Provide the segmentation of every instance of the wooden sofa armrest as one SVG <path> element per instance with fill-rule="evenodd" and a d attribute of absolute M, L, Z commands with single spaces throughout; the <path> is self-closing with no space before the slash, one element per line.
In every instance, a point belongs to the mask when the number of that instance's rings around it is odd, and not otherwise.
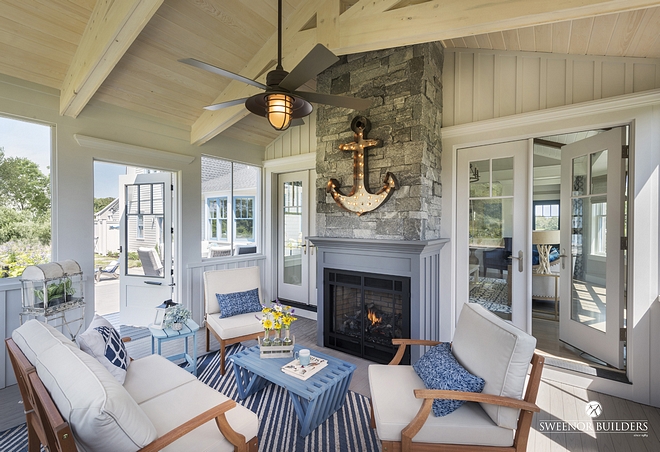
<path fill-rule="evenodd" d="M 236 406 L 236 402 L 232 400 L 228 400 L 198 415 L 176 428 L 168 432 L 141 449 L 140 452 L 153 452 L 158 451 L 200 426 L 213 419 L 215 419 L 218 426 L 224 437 L 235 446 L 235 451 L 240 452 L 247 452 L 248 446 L 245 436 L 233 430 L 226 419 L 225 413 Z"/>
<path fill-rule="evenodd" d="M 413 345 L 434 346 L 440 344 L 441 342 L 429 340 L 410 339 L 404 338 L 396 338 L 392 340 L 392 345 L 400 345 L 395 355 L 391 361 L 390 361 L 389 365 L 398 365 L 403 357 L 407 345 Z"/>
<path fill-rule="evenodd" d="M 445 399 L 460 400 L 491 404 L 534 412 L 540 412 L 540 408 L 536 404 L 528 402 L 524 400 L 501 396 L 479 393 L 448 390 L 440 390 L 419 389 L 414 390 L 415 398 L 434 399 Z"/>

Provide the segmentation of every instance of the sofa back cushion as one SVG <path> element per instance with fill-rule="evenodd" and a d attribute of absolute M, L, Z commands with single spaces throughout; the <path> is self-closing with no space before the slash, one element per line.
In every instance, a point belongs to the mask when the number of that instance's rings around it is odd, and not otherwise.
<path fill-rule="evenodd" d="M 157 438 L 156 428 L 124 388 L 97 360 L 80 350 L 51 326 L 33 319 L 27 322 L 12 333 L 12 338 L 36 369 L 39 376 L 64 419 L 70 424 L 79 450 L 104 452 L 123 451 L 136 451 Z"/>
<path fill-rule="evenodd" d="M 258 299 L 261 300 L 261 291 L 260 287 L 261 277 L 261 269 L 257 266 L 248 267 L 224 270 L 216 270 L 204 272 L 203 276 L 204 282 L 205 306 L 206 314 L 215 314 L 220 312 L 220 307 L 216 294 L 226 294 L 246 291 L 257 288 L 259 295 Z"/>
<path fill-rule="evenodd" d="M 476 303 L 463 304 L 452 345 L 452 351 L 456 359 L 471 373 L 485 379 L 483 393 L 522 399 L 527 373 L 536 345 L 535 338 L 493 314 Z M 482 403 L 482 408 L 498 426 L 512 429 L 516 429 L 519 410 Z"/>

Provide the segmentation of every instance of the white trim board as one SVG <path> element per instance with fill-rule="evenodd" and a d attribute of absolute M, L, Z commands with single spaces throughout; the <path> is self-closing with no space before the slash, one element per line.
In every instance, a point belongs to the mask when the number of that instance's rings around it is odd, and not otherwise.
<path fill-rule="evenodd" d="M 138 155 L 138 156 L 171 161 L 179 163 L 191 164 L 195 159 L 195 157 L 186 155 L 139 146 L 98 138 L 78 134 L 73 135 L 78 144 L 83 147 L 89 147 L 94 149 L 133 156 Z"/>

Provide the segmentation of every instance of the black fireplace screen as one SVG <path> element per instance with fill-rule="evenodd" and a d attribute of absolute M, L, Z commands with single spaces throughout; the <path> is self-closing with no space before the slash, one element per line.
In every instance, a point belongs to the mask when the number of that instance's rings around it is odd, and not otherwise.
<path fill-rule="evenodd" d="M 389 363 L 399 346 L 392 346 L 392 338 L 410 338 L 410 278 L 396 276 L 372 274 L 330 269 L 325 269 L 324 324 L 324 346 L 380 363 Z M 406 352 L 403 363 L 409 364 L 409 351 Z"/>

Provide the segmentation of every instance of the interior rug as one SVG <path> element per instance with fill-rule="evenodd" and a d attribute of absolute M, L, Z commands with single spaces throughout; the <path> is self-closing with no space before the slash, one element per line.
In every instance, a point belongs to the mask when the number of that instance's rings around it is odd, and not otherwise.
<path fill-rule="evenodd" d="M 469 302 L 475 302 L 483 306 L 491 312 L 511 313 L 511 309 L 510 302 L 508 298 L 507 280 L 503 279 L 484 277 L 480 277 L 478 282 L 470 289 Z"/>

